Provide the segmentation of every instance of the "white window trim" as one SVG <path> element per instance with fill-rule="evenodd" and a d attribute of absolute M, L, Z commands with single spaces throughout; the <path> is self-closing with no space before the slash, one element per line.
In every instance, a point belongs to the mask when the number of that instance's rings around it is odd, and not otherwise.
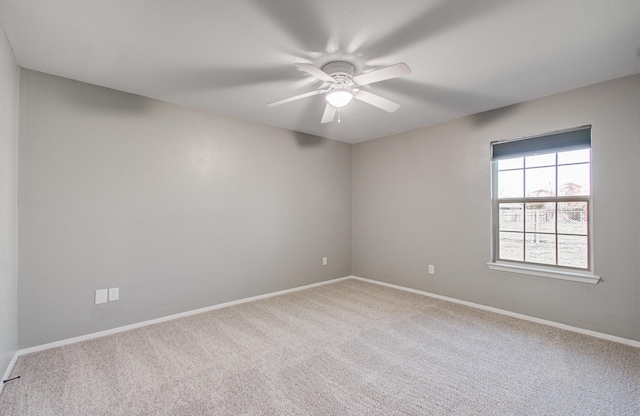
<path fill-rule="evenodd" d="M 510 263 L 508 262 L 500 261 L 498 262 L 488 262 L 487 266 L 492 270 L 537 276 L 556 279 L 578 282 L 592 284 L 598 284 L 601 279 L 600 277 L 589 272 L 570 271 L 561 270 L 557 268 L 550 268 L 519 264 Z"/>
<path fill-rule="evenodd" d="M 497 163 L 496 159 L 491 161 L 492 209 L 492 261 L 488 262 L 487 266 L 492 270 L 550 278 L 592 284 L 597 284 L 603 279 L 593 273 L 594 268 L 593 249 L 593 183 L 591 183 L 590 194 L 587 199 L 589 206 L 588 227 L 589 251 L 588 256 L 589 268 L 583 270 L 568 268 L 552 265 L 547 266 L 538 264 L 523 262 L 513 262 L 498 259 L 497 248 L 497 218 L 496 211 L 499 200 L 495 186 L 498 174 Z M 559 131 L 542 134 L 538 136 L 525 137 L 509 141 L 517 141 L 525 139 L 551 135 L 564 132 Z M 566 132 L 588 128 L 591 129 L 591 125 L 570 129 L 564 130 Z M 589 163 L 593 163 L 592 158 Z"/>

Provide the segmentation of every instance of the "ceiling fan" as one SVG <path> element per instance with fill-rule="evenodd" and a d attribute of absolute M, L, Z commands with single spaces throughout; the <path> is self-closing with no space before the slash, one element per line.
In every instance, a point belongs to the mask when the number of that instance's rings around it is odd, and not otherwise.
<path fill-rule="evenodd" d="M 328 123 L 333 121 L 338 113 L 338 122 L 340 122 L 340 108 L 344 107 L 354 98 L 391 113 L 396 111 L 400 106 L 400 104 L 361 88 L 360 87 L 374 83 L 399 77 L 410 74 L 411 70 L 404 62 L 381 68 L 354 76 L 355 72 L 355 65 L 345 61 L 332 61 L 320 68 L 308 63 L 293 64 L 297 68 L 326 83 L 322 88 L 266 104 L 270 107 L 276 106 L 304 98 L 326 93 L 327 104 L 320 123 Z"/>

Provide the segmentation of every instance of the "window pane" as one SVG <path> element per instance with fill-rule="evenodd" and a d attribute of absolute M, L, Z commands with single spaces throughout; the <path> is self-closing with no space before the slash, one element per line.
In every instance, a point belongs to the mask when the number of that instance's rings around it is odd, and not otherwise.
<path fill-rule="evenodd" d="M 500 259 L 504 260 L 523 261 L 523 240 L 524 236 L 522 233 L 508 232 L 499 232 L 499 255 Z"/>
<path fill-rule="evenodd" d="M 501 203 L 499 206 L 499 231 L 523 231 L 523 203 Z"/>
<path fill-rule="evenodd" d="M 523 170 L 516 170 L 514 171 L 507 171 L 499 172 L 498 183 L 498 194 L 499 198 L 517 198 L 523 196 Z"/>
<path fill-rule="evenodd" d="M 555 247 L 555 235 L 551 235 L 531 233 L 526 233 L 525 252 L 525 261 L 529 262 L 556 265 L 555 256 L 556 252 Z"/>
<path fill-rule="evenodd" d="M 558 178 L 559 196 L 586 196 L 590 194 L 590 163 L 583 163 L 585 164 L 567 165 L 558 167 Z"/>
<path fill-rule="evenodd" d="M 589 149 L 583 149 L 579 150 L 563 152 L 558 152 L 558 164 L 560 165 L 573 163 L 577 163 L 590 162 L 590 158 L 591 150 Z"/>
<path fill-rule="evenodd" d="M 588 269 L 588 236 L 568 236 L 558 235 L 558 265 L 570 267 L 574 267 Z"/>
<path fill-rule="evenodd" d="M 588 227 L 588 206 L 586 202 L 566 202 L 562 203 L 558 203 L 558 233 L 575 234 L 587 235 Z"/>
<path fill-rule="evenodd" d="M 525 189 L 527 197 L 536 197 L 555 196 L 555 186 L 556 182 L 555 173 L 555 167 L 547 167 L 545 168 L 541 168 L 527 169 L 525 174 L 526 178 Z"/>
<path fill-rule="evenodd" d="M 495 180 L 493 212 L 499 217 L 494 218 L 494 236 L 497 251 L 494 255 L 496 260 L 515 261 L 533 264 L 589 269 L 590 241 L 589 211 L 591 196 L 591 167 L 590 128 L 585 128 L 539 136 L 516 141 L 492 144 L 492 167 Z M 578 148 L 585 145 L 589 148 Z"/>
<path fill-rule="evenodd" d="M 529 156 L 525 158 L 525 165 L 527 168 L 545 166 L 554 166 L 556 163 L 556 153 L 550 153 L 548 154 L 539 155 L 533 156 Z"/>
<path fill-rule="evenodd" d="M 498 161 L 498 170 L 517 169 L 522 169 L 523 167 L 523 158 L 521 157 L 517 157 L 519 158 L 502 159 Z"/>
<path fill-rule="evenodd" d="M 531 232 L 544 232 L 555 233 L 555 203 L 544 203 L 526 203 L 526 231 Z"/>

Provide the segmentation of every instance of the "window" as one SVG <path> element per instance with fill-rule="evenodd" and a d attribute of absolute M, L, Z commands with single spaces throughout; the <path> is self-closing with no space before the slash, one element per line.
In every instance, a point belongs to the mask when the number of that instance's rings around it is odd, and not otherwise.
<path fill-rule="evenodd" d="M 567 273 L 583 273 L 591 271 L 591 223 L 590 219 L 591 197 L 591 128 L 591 126 L 517 140 L 492 143 L 493 199 L 493 219 L 494 231 L 493 262 L 505 262 L 524 267 L 539 267 Z"/>

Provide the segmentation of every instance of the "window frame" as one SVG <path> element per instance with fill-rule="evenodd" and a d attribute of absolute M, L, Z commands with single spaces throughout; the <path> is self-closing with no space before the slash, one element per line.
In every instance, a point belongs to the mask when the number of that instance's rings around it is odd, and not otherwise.
<path fill-rule="evenodd" d="M 591 149 L 591 125 L 511 140 L 491 142 L 491 193 L 492 213 L 491 221 L 492 229 L 491 262 L 487 263 L 490 269 L 588 283 L 598 284 L 600 277 L 594 274 L 593 253 L 593 189 L 592 182 L 593 163 Z M 558 233 L 557 226 L 552 234 L 555 238 L 556 265 L 531 262 L 525 260 L 525 254 L 523 250 L 523 260 L 503 260 L 499 258 L 500 245 L 499 210 L 500 203 L 523 203 L 523 216 L 526 215 L 526 204 L 533 202 L 545 202 L 554 203 L 556 208 L 555 214 L 557 223 L 557 204 L 565 202 L 585 202 L 587 206 L 587 268 L 582 268 L 558 265 L 558 236 L 566 233 Z M 509 158 L 523 157 L 551 153 L 556 153 L 556 158 L 554 166 L 556 170 L 556 195 L 551 197 L 535 197 L 499 198 L 498 192 L 499 160 Z M 558 196 L 557 183 L 558 158 L 557 153 L 586 148 L 590 148 L 589 169 L 589 195 L 579 196 Z M 513 153 L 506 155 L 494 156 L 495 146 L 505 144 L 510 147 L 508 151 Z M 588 145 L 571 143 L 572 135 L 583 135 L 583 140 L 588 129 Z M 549 145 L 557 137 L 569 138 L 566 146 L 559 146 Z M 524 223 L 522 234 L 526 238 L 526 227 Z M 539 148 L 531 149 L 531 144 L 536 148 L 536 140 L 528 139 L 538 139 L 537 144 Z M 526 166 L 523 159 L 523 174 L 525 175 Z M 516 151 L 520 147 L 525 149 L 521 152 Z M 514 143 L 523 140 L 527 142 Z"/>

